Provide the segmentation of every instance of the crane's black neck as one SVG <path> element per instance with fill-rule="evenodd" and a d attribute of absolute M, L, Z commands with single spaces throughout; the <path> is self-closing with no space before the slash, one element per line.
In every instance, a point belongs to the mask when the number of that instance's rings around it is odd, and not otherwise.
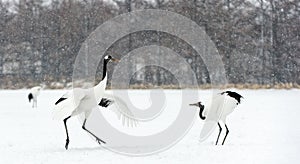
<path fill-rule="evenodd" d="M 200 119 L 205 120 L 206 118 L 203 114 L 204 109 L 204 105 L 203 105 L 199 107 L 200 109 L 199 115 Z"/>
<path fill-rule="evenodd" d="M 104 58 L 103 71 L 103 75 L 102 79 L 103 81 L 106 76 L 107 72 L 107 64 L 109 60 L 105 59 Z"/>

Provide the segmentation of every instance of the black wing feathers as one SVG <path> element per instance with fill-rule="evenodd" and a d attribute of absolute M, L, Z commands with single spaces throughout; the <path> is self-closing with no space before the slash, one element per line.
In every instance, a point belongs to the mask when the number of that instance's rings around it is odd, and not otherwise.
<path fill-rule="evenodd" d="M 243 98 L 241 95 L 235 92 L 229 91 L 224 92 L 220 93 L 223 95 L 225 93 L 227 93 L 227 95 L 237 100 L 238 103 L 240 103 L 242 97 Z"/>
<path fill-rule="evenodd" d="M 30 92 L 28 96 L 29 101 L 30 103 L 33 98 L 32 92 L 31 94 Z"/>
<path fill-rule="evenodd" d="M 55 104 L 56 105 L 61 102 L 65 100 L 66 99 L 68 98 L 63 98 L 63 97 L 59 99 Z"/>
<path fill-rule="evenodd" d="M 107 107 L 113 103 L 113 101 L 106 98 L 102 98 L 99 104 L 98 105 L 103 107 Z"/>

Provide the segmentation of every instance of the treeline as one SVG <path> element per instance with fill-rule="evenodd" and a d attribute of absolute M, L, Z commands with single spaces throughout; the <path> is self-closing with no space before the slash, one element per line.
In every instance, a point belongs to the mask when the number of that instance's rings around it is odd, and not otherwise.
<path fill-rule="evenodd" d="M 251 1 L 239 0 L 127 0 L 121 1 L 117 0 L 108 2 L 101 0 L 21 0 L 17 2 L 0 2 L 0 88 L 19 88 L 43 83 L 47 85 L 59 84 L 64 86 L 72 80 L 73 66 L 77 54 L 82 44 L 93 30 L 104 22 L 120 14 L 141 9 L 160 9 L 175 12 L 188 17 L 204 29 L 216 46 L 225 65 L 226 75 L 229 83 L 234 84 L 261 85 L 300 84 L 300 31 L 300 2 L 296 0 L 255 0 Z M 124 55 L 137 48 L 147 45 L 158 45 L 168 47 L 184 57 L 196 74 L 197 78 L 196 84 L 210 84 L 209 75 L 204 63 L 193 48 L 181 39 L 166 33 L 154 31 L 142 31 L 125 36 L 112 45 L 106 53 Z M 132 78 L 130 84 L 134 86 L 144 85 L 165 86 L 177 86 L 178 82 L 171 72 L 158 67 L 151 66 L 140 69 Z M 135 70 L 130 67 L 123 71 L 130 71 Z M 98 74 L 101 75 L 100 63 Z"/>

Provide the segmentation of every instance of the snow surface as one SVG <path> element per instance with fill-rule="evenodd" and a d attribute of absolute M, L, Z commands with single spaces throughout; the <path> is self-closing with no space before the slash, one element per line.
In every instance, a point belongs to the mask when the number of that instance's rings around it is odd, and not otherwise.
<path fill-rule="evenodd" d="M 147 156 L 137 157 L 123 155 L 112 152 L 98 145 L 86 132 L 81 129 L 81 123 L 75 118 L 69 120 L 68 124 L 70 136 L 70 141 L 69 150 L 64 150 L 65 138 L 65 134 L 63 122 L 52 120 L 52 110 L 54 102 L 66 91 L 62 90 L 43 90 L 38 98 L 38 108 L 31 108 L 27 98 L 28 90 L 4 90 L 0 91 L 1 102 L 0 105 L 0 163 L 23 163 L 27 164 L 44 163 L 66 164 L 71 163 L 256 163 L 298 163 L 300 159 L 300 126 L 299 122 L 300 110 L 300 90 L 296 89 L 290 90 L 236 90 L 245 98 L 232 114 L 228 117 L 227 122 L 230 132 L 224 146 L 214 146 L 217 135 L 217 129 L 205 142 L 199 142 L 199 137 L 203 122 L 197 117 L 195 117 L 194 125 L 181 141 L 169 149 L 160 153 Z M 200 97 L 207 97 L 211 92 L 207 90 L 199 91 Z M 144 105 L 149 105 L 149 99 L 145 99 Z M 167 94 L 172 92 L 173 95 L 177 91 L 166 91 Z M 192 106 L 190 110 L 196 110 Z M 146 91 L 137 91 L 141 93 Z"/>

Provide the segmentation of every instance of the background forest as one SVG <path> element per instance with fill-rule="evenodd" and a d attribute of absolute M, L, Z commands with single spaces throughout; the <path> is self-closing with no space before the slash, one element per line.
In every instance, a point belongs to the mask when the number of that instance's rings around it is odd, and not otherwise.
<path fill-rule="evenodd" d="M 277 85 L 292 87 L 299 87 L 300 81 L 300 1 L 296 0 L 191 0 L 113 0 L 109 1 L 95 0 L 32 0 L 6 1 L 0 0 L 0 88 L 9 88 L 13 89 L 27 87 L 43 83 L 49 87 L 66 87 L 72 80 L 73 64 L 81 46 L 90 33 L 105 21 L 123 13 L 143 9 L 160 9 L 175 12 L 185 16 L 194 21 L 204 29 L 216 46 L 225 66 L 227 79 L 230 84 L 249 86 L 257 85 L 273 87 Z M 168 47 L 185 58 L 196 74 L 198 80 L 193 84 L 206 85 L 210 83 L 209 75 L 201 58 L 192 47 L 180 39 L 166 33 L 155 31 L 142 31 L 130 34 L 120 39 L 110 47 L 106 53 L 124 55 L 137 48 L 148 45 L 158 45 Z M 134 86 L 176 86 L 177 82 L 171 73 L 162 68 L 149 66 L 143 68 L 132 77 L 130 84 Z M 130 67 L 123 71 L 131 71 Z M 100 65 L 98 73 L 101 74 Z M 120 55 L 115 57 L 122 58 Z"/>

